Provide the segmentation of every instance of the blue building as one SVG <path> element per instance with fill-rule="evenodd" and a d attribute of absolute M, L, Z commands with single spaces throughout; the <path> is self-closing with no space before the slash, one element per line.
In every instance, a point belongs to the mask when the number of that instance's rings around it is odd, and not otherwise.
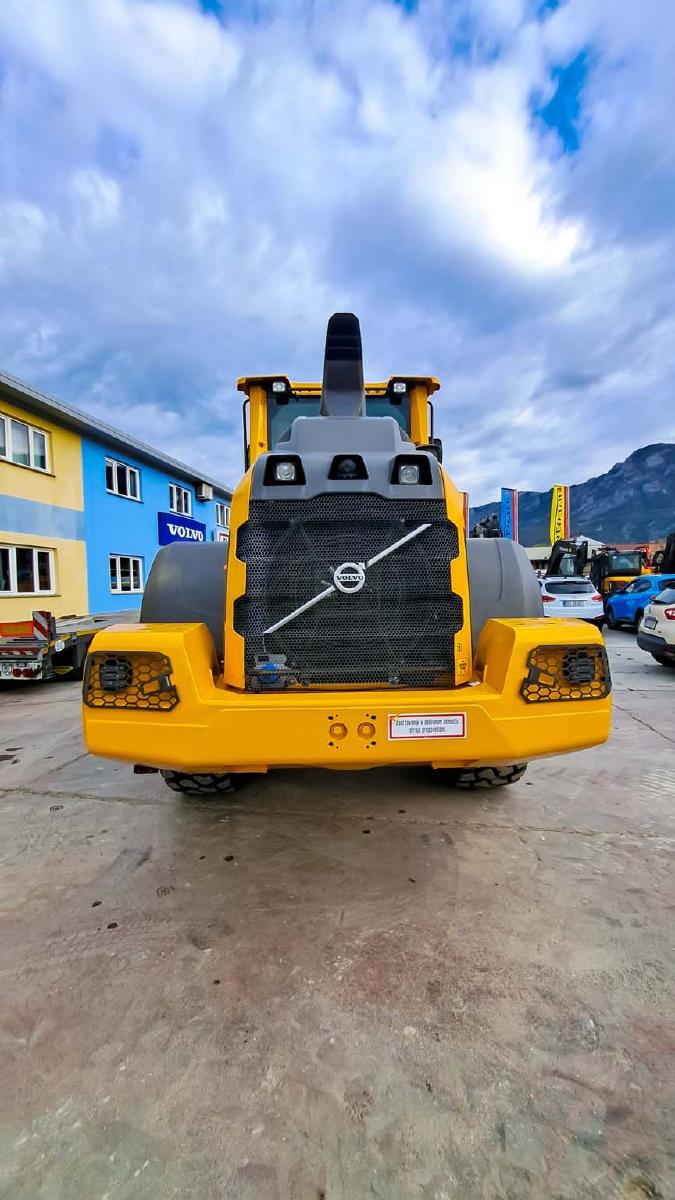
<path fill-rule="evenodd" d="M 0 620 L 29 614 L 34 607 L 51 608 L 55 615 L 139 608 L 146 578 L 159 547 L 173 541 L 227 540 L 231 491 L 221 483 L 91 417 L 0 372 Z"/>

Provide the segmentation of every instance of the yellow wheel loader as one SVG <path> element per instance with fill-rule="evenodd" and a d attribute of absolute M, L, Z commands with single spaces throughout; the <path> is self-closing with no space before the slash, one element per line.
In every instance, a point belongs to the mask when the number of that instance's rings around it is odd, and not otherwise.
<path fill-rule="evenodd" d="M 158 553 L 148 579 L 138 626 L 112 626 L 97 634 L 88 655 L 83 689 L 84 737 L 91 753 L 130 762 L 139 771 L 160 770 L 171 789 L 204 795 L 229 789 L 245 776 L 287 766 L 358 770 L 378 766 L 425 764 L 453 786 L 488 788 L 520 779 L 528 760 L 585 748 L 606 740 L 610 727 L 610 673 L 599 630 L 576 620 L 544 619 L 537 579 L 521 546 L 499 538 L 466 540 L 460 495 L 440 464 L 441 446 L 433 435 L 430 397 L 440 385 L 434 378 L 394 376 L 386 383 L 364 384 L 359 322 L 352 314 L 335 314 L 328 323 L 322 384 L 291 383 L 285 375 L 243 378 L 246 471 L 233 496 L 229 544 L 170 545 Z"/>
<path fill-rule="evenodd" d="M 614 592 L 623 590 L 627 584 L 633 582 L 635 578 L 645 574 L 652 574 L 652 569 L 648 564 L 647 554 L 644 550 L 620 551 L 611 546 L 604 546 L 592 554 L 589 575 L 597 590 L 605 600 Z"/>

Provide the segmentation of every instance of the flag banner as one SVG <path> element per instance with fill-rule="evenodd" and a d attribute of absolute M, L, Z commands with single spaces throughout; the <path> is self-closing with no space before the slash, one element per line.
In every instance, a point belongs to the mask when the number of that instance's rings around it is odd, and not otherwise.
<path fill-rule="evenodd" d="M 501 488 L 500 521 L 501 535 L 508 540 L 518 541 L 518 494 L 517 489 Z"/>
<path fill-rule="evenodd" d="M 550 524 L 550 541 L 552 545 L 560 539 L 569 539 L 570 535 L 569 492 L 569 487 L 565 485 L 554 485 L 552 490 Z"/>

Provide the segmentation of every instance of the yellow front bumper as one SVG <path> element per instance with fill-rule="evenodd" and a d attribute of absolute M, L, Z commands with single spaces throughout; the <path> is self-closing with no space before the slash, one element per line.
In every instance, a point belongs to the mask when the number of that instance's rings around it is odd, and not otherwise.
<path fill-rule="evenodd" d="M 542 644 L 562 647 L 602 644 L 598 629 L 570 619 L 488 621 L 479 642 L 474 683 L 457 689 L 412 690 L 242 692 L 224 687 L 218 671 L 211 636 L 202 624 L 111 626 L 95 636 L 90 652 L 162 654 L 168 658 L 179 701 L 167 711 L 122 707 L 116 709 L 83 707 L 85 741 L 92 754 L 155 767 L 193 772 L 265 771 L 273 767 L 321 766 L 336 769 L 354 769 L 395 764 L 430 764 L 437 767 L 508 764 L 586 748 L 608 739 L 611 711 L 610 698 L 527 703 L 520 694 L 529 652 Z M 462 718 L 443 722 L 440 730 L 451 730 L 453 735 L 398 737 L 404 727 L 396 718 L 411 715 Z M 417 733 L 425 728 L 422 720 L 412 722 Z"/>

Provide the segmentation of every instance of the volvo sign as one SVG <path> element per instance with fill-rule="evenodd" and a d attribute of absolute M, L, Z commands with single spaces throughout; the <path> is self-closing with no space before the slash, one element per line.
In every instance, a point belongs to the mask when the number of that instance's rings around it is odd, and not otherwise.
<path fill-rule="evenodd" d="M 177 541 L 186 542 L 204 542 L 206 538 L 206 525 L 191 518 L 171 513 L 158 512 L 158 539 L 161 546 Z"/>
<path fill-rule="evenodd" d="M 364 586 L 365 580 L 365 563 L 346 562 L 335 569 L 333 577 L 335 586 L 338 590 L 344 593 L 351 593 L 359 591 Z"/>

